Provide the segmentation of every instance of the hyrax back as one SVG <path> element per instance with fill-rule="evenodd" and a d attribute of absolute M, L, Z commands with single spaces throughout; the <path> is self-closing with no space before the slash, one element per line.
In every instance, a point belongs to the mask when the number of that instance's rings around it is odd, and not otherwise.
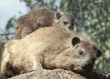
<path fill-rule="evenodd" d="M 67 28 L 71 30 L 73 29 L 73 25 L 75 20 L 73 16 L 74 15 L 69 14 L 71 13 L 65 12 L 57 12 L 57 13 L 45 7 L 40 7 L 42 8 L 37 8 L 39 9 L 34 10 L 27 14 L 23 16 L 22 16 L 17 20 L 15 30 L 16 34 L 16 38 L 19 39 L 20 39 L 31 33 L 36 30 L 40 27 L 44 27 L 53 26 L 51 25 L 55 26 L 57 25 L 58 27 L 62 27 L 62 26 Z"/>
<path fill-rule="evenodd" d="M 8 77 L 14 76 L 15 75 L 24 73 L 29 72 L 35 70 L 38 72 L 40 71 L 44 71 L 46 69 L 53 69 L 58 68 L 70 70 L 75 71 L 87 71 L 92 69 L 95 59 L 101 55 L 101 52 L 95 44 L 84 36 L 76 33 L 74 33 L 71 31 L 70 31 L 63 27 L 43 27 L 45 28 L 41 28 L 26 36 L 25 38 L 17 40 L 10 40 L 5 46 L 5 52 L 4 50 L 2 65 L 1 64 L 2 73 Z"/>

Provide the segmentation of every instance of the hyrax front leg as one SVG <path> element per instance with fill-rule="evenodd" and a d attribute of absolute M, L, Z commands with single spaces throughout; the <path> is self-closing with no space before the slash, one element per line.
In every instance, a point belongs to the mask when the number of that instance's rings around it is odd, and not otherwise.
<path fill-rule="evenodd" d="M 42 66 L 43 60 L 42 61 L 42 56 L 39 55 L 35 56 L 37 55 L 33 55 L 31 62 L 32 60 L 32 71 L 35 71 L 40 72 L 44 70 Z"/>

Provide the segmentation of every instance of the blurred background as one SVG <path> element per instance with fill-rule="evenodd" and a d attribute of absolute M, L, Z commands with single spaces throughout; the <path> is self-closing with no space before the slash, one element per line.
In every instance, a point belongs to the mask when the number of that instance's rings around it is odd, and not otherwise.
<path fill-rule="evenodd" d="M 99 73 L 105 74 L 110 73 L 110 0 L 1 0 L 0 3 L 0 41 L 2 44 L 2 49 L 3 47 L 2 54 L 4 50 L 4 44 L 7 43 L 8 40 L 12 39 L 16 39 L 15 34 L 15 32 L 16 22 L 19 17 L 24 15 L 28 13 L 33 9 L 33 10 L 41 7 L 47 7 L 52 10 L 58 12 L 62 11 L 64 12 L 68 12 L 74 15 L 75 19 L 74 29 L 73 30 L 78 32 L 79 33 L 86 35 L 87 37 L 98 45 L 103 54 L 97 59 L 95 63 L 94 68 L 98 69 L 102 72 Z"/>

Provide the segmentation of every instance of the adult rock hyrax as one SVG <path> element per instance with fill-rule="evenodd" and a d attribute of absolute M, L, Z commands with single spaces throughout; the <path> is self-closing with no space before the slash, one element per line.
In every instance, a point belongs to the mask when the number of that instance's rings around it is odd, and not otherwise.
<path fill-rule="evenodd" d="M 75 20 L 72 14 L 71 14 L 67 12 L 56 12 L 49 9 L 45 7 L 40 7 L 42 8 L 39 8 L 35 10 L 34 10 L 27 14 L 23 16 L 22 16 L 17 20 L 15 30 L 16 34 L 16 38 L 19 39 L 20 39 L 31 33 L 36 30 L 40 27 L 44 27 L 55 26 L 57 25 L 58 27 L 62 27 L 62 26 L 67 28 L 71 30 L 73 29 L 73 25 Z"/>
<path fill-rule="evenodd" d="M 32 33 L 21 39 L 15 39 L 8 41 L 9 42 L 5 45 L 5 49 L 3 55 L 3 59 L 1 65 L 1 67 L 2 73 L 8 77 L 11 77 L 15 75 L 21 74 L 35 70 L 38 72 L 46 70 L 58 68 L 75 71 L 87 71 L 92 70 L 95 59 L 101 55 L 101 52 L 95 44 L 84 36 L 76 33 L 74 33 L 71 31 L 70 31 L 63 27 L 43 27 L 45 28 L 40 28 Z"/>

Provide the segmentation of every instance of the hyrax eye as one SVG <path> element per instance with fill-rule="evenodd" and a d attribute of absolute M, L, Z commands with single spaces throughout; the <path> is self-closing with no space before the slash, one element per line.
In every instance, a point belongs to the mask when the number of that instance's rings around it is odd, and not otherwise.
<path fill-rule="evenodd" d="M 32 31 L 34 31 L 34 28 L 32 28 Z"/>
<path fill-rule="evenodd" d="M 79 38 L 78 37 L 74 37 L 72 40 L 72 41 L 73 46 L 77 45 L 76 44 L 81 42 Z"/>
<path fill-rule="evenodd" d="M 96 52 L 98 49 L 98 48 L 94 46 L 92 47 Z"/>
<path fill-rule="evenodd" d="M 56 14 L 56 18 L 58 19 L 62 18 L 60 17 L 62 16 L 60 12 L 57 12 Z"/>
<path fill-rule="evenodd" d="M 81 50 L 77 53 L 81 56 L 84 56 L 84 52 Z"/>
<path fill-rule="evenodd" d="M 20 29 L 18 28 L 20 27 L 15 27 L 16 30 Z"/>
<path fill-rule="evenodd" d="M 64 25 L 67 25 L 69 23 L 67 21 L 63 21 Z"/>

